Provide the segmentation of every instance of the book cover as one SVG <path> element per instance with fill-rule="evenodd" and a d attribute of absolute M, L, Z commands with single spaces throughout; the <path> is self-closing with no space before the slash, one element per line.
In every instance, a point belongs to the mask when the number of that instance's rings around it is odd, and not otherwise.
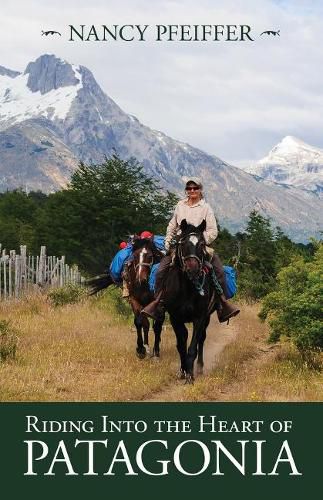
<path fill-rule="evenodd" d="M 13 0 L 3 4 L 0 55 L 0 325 L 1 476 L 5 494 L 41 497 L 135 496 L 163 498 L 176 492 L 193 499 L 201 493 L 269 498 L 284 493 L 297 499 L 319 484 L 322 403 L 322 193 L 323 165 L 320 25 L 323 17 L 322 3 L 283 0 L 239 1 L 143 0 L 50 2 Z"/>

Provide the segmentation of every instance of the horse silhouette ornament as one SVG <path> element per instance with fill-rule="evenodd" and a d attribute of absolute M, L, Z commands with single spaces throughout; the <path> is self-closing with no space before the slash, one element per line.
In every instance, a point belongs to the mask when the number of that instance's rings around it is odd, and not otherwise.
<path fill-rule="evenodd" d="M 259 35 L 261 36 L 265 34 L 267 35 L 280 36 L 280 30 L 275 31 L 273 30 L 267 30 L 263 32 Z"/>
<path fill-rule="evenodd" d="M 41 34 L 43 36 L 54 35 L 56 34 L 60 36 L 62 36 L 60 32 L 52 30 L 44 31 L 42 29 Z"/>

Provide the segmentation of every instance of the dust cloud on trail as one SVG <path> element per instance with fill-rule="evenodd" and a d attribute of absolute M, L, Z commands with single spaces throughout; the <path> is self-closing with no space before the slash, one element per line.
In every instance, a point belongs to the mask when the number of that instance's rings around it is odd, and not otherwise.
<path fill-rule="evenodd" d="M 207 330 L 207 337 L 204 346 L 204 375 L 194 375 L 197 376 L 202 376 L 208 374 L 215 367 L 219 356 L 227 344 L 233 341 L 236 337 L 241 327 L 239 327 L 239 316 L 230 321 L 229 325 L 225 324 L 219 324 L 216 313 L 212 315 L 210 324 Z M 185 399 L 183 395 L 185 392 L 186 386 L 183 381 L 174 379 L 175 381 L 167 385 L 162 389 L 143 401 L 150 402 L 181 401 Z M 174 374 L 179 366 L 179 357 L 175 366 L 174 364 Z"/>

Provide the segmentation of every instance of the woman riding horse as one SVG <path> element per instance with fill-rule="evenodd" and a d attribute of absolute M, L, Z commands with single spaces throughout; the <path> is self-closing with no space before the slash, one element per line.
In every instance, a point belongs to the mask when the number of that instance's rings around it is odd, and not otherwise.
<path fill-rule="evenodd" d="M 172 242 L 174 238 L 180 231 L 181 222 L 185 219 L 189 225 L 198 226 L 205 220 L 206 226 L 203 234 L 206 245 L 206 250 L 209 256 L 210 263 L 213 267 L 216 277 L 222 288 L 222 293 L 218 293 L 219 297 L 220 306 L 217 311 L 219 322 L 225 322 L 232 317 L 237 315 L 240 311 L 236 306 L 229 304 L 226 298 L 226 285 L 224 272 L 222 264 L 219 258 L 209 246 L 211 245 L 218 235 L 217 223 L 212 209 L 208 203 L 203 199 L 202 184 L 199 178 L 195 177 L 191 177 L 186 180 L 185 190 L 187 197 L 179 202 L 176 207 L 173 216 L 168 225 L 166 234 L 165 247 L 167 254 L 161 261 L 156 277 L 155 294 L 155 300 L 143 309 L 142 313 L 155 319 L 159 319 L 163 318 L 165 309 L 163 295 L 163 285 L 167 275 L 173 258 L 170 251 Z"/>

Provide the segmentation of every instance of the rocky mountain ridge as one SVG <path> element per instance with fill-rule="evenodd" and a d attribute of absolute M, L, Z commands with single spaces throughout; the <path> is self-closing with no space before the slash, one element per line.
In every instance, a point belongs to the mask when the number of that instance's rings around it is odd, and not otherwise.
<path fill-rule="evenodd" d="M 72 65 L 53 55 L 44 55 L 27 65 L 26 70 L 21 73 L 0 67 L 0 189 L 20 187 L 50 192 L 66 185 L 79 160 L 96 163 L 115 152 L 123 158 L 136 157 L 144 166 L 145 171 L 159 180 L 162 186 L 183 195 L 183 176 L 198 175 L 203 179 L 207 199 L 213 207 L 221 225 L 233 231 L 241 230 L 251 210 L 255 208 L 273 219 L 273 223 L 281 226 L 284 231 L 296 240 L 303 241 L 319 232 L 323 213 L 322 203 L 315 194 L 290 186 L 281 186 L 245 172 L 184 142 L 177 141 L 159 131 L 150 129 L 133 116 L 127 114 L 100 88 L 91 72 L 85 67 Z"/>

